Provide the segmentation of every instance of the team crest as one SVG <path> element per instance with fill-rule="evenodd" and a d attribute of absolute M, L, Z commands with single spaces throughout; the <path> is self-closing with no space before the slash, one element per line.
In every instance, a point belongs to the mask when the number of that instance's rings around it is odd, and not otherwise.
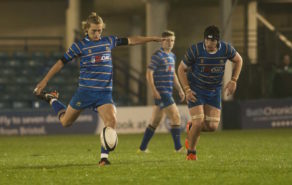
<path fill-rule="evenodd" d="M 89 48 L 88 53 L 91 54 L 92 52 L 91 48 L 90 50 Z"/>
<path fill-rule="evenodd" d="M 107 45 L 106 47 L 106 51 L 110 51 L 110 49 Z"/>
<path fill-rule="evenodd" d="M 201 65 L 202 64 L 204 63 L 204 59 L 201 58 L 200 61 Z"/>
<path fill-rule="evenodd" d="M 80 107 L 81 106 L 81 102 L 77 102 L 76 105 L 76 106 Z"/>

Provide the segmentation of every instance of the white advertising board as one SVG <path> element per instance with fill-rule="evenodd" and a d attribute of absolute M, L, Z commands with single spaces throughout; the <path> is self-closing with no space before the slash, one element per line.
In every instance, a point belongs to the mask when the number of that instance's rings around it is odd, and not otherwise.
<path fill-rule="evenodd" d="M 152 106 L 146 106 L 148 107 L 143 106 L 145 107 L 117 107 L 117 133 L 143 133 L 150 122 L 152 113 Z M 187 106 L 178 106 L 179 111 L 181 116 L 181 129 L 184 130 L 187 122 L 190 118 L 188 108 Z M 156 132 L 158 132 L 163 133 L 168 132 L 170 124 L 170 120 L 164 115 L 161 122 L 156 130 Z M 96 134 L 99 134 L 104 125 L 102 120 L 99 120 L 98 129 L 97 127 Z"/>

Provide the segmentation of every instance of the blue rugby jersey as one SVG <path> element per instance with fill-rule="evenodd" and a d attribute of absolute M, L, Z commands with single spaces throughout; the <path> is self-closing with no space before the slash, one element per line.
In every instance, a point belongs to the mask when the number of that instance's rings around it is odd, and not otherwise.
<path fill-rule="evenodd" d="M 101 37 L 101 39 L 97 41 L 92 41 L 86 36 L 85 38 L 72 44 L 72 46 L 65 53 L 63 57 L 63 62 L 66 63 L 72 61 L 76 57 L 81 57 L 80 65 L 79 88 L 84 89 L 96 91 L 112 91 L 113 70 L 111 51 L 114 48 L 120 44 L 118 43 L 122 41 L 115 36 L 109 36 Z"/>
<path fill-rule="evenodd" d="M 168 53 L 168 54 L 164 52 L 162 48 L 158 50 L 152 55 L 150 64 L 148 66 L 149 69 L 154 71 L 153 76 L 154 80 L 154 84 L 156 88 L 160 94 L 172 94 L 175 68 L 175 64 L 176 56 L 172 52 Z"/>
<path fill-rule="evenodd" d="M 224 72 L 227 59 L 232 59 L 236 54 L 236 50 L 228 43 L 220 41 L 219 44 L 218 51 L 213 54 L 208 53 L 203 42 L 200 42 L 191 46 L 187 51 L 183 60 L 184 64 L 191 68 L 191 70 L 188 74 L 188 78 L 190 82 L 190 86 L 204 90 L 208 92 L 214 92 L 222 87 L 223 79 Z"/>

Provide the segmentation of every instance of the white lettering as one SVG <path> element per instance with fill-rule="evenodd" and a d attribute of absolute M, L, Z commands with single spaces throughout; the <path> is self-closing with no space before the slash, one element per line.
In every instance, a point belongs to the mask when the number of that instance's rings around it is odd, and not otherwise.
<path fill-rule="evenodd" d="M 76 121 L 77 122 L 92 122 L 93 120 L 93 116 L 91 115 L 80 115 Z"/>
<path fill-rule="evenodd" d="M 0 125 L 10 126 L 11 123 L 11 119 L 6 116 L 0 116 Z"/>
<path fill-rule="evenodd" d="M 20 134 L 21 135 L 29 135 L 27 134 L 31 135 L 35 135 L 46 134 L 46 132 L 44 126 L 40 126 L 42 127 L 21 127 L 19 128 Z"/>
<path fill-rule="evenodd" d="M 275 121 L 271 122 L 271 126 L 274 127 L 292 127 L 292 120 L 282 120 L 280 121 Z"/>
<path fill-rule="evenodd" d="M 45 120 L 43 116 L 38 116 L 34 117 L 23 117 L 22 120 L 22 124 L 42 124 L 46 121 Z"/>
<path fill-rule="evenodd" d="M 246 116 L 249 117 L 266 116 L 279 116 L 288 115 L 292 115 L 292 106 L 288 107 L 279 107 L 275 108 L 268 106 L 268 107 L 253 109 L 246 109 Z"/>
<path fill-rule="evenodd" d="M 224 68 L 222 67 L 213 67 L 212 69 L 211 67 L 211 72 L 214 73 L 216 73 L 223 72 Z"/>
<path fill-rule="evenodd" d="M 101 58 L 101 60 L 110 60 L 111 59 L 109 55 L 103 55 Z"/>
<path fill-rule="evenodd" d="M 10 129 L 0 127 L 0 135 L 18 135 L 18 129 L 14 129 L 8 128 Z"/>

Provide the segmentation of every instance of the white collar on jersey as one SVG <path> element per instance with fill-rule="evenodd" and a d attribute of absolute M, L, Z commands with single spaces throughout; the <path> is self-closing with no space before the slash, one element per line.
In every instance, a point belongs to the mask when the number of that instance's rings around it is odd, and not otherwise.
<path fill-rule="evenodd" d="M 86 34 L 85 38 L 83 38 L 87 41 L 90 41 L 89 36 Z"/>
<path fill-rule="evenodd" d="M 86 35 L 84 39 L 87 41 L 93 41 L 91 40 L 90 40 L 88 35 Z M 98 41 L 102 39 L 102 35 L 99 40 Z"/>

